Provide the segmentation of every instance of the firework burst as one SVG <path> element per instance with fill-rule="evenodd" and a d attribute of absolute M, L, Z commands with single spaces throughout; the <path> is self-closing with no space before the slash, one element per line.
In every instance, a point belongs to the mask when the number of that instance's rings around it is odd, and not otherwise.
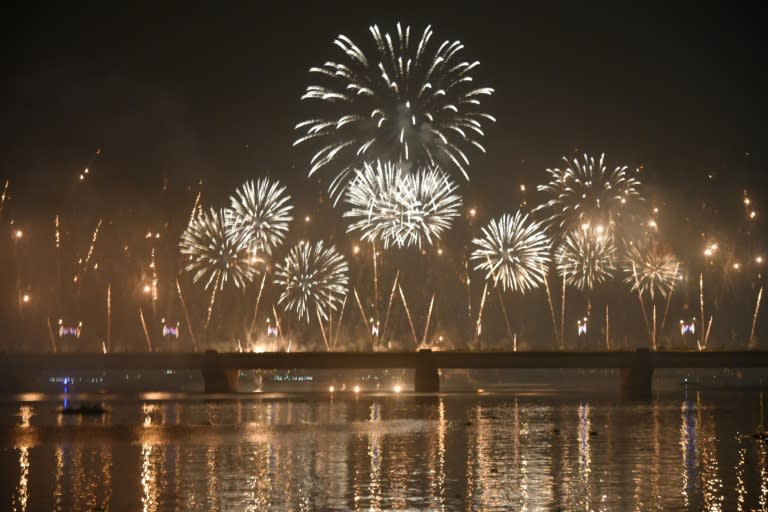
<path fill-rule="evenodd" d="M 366 163 L 357 171 L 346 192 L 345 199 L 351 208 L 343 215 L 352 220 L 347 232 L 360 231 L 362 240 L 371 242 L 382 241 L 386 250 L 391 244 L 400 247 L 430 245 L 451 227 L 453 219 L 460 215 L 461 199 L 455 192 L 458 187 L 437 167 L 419 169 L 412 173 L 406 173 L 400 164 L 379 161 L 375 164 Z"/>
<path fill-rule="evenodd" d="M 306 242 L 301 242 L 292 248 L 282 264 L 276 265 L 274 277 L 275 284 L 284 287 L 278 301 L 286 310 L 293 311 L 307 322 L 316 315 L 327 321 L 329 311 L 337 311 L 348 291 L 348 264 L 334 246 L 325 247 L 321 240 L 314 245 Z"/>
<path fill-rule="evenodd" d="M 273 181 L 268 178 L 261 178 L 256 181 L 250 180 L 245 182 L 230 198 L 230 208 L 226 220 L 228 229 L 244 232 L 241 234 L 247 239 L 250 253 L 258 258 L 262 255 L 270 256 L 274 248 L 282 244 L 288 231 L 289 224 L 293 219 L 290 211 L 294 208 L 289 202 L 291 197 L 285 193 L 286 188 L 277 181 Z"/>
<path fill-rule="evenodd" d="M 558 272 L 566 284 L 582 291 L 590 290 L 610 278 L 615 269 L 614 262 L 615 248 L 612 235 L 605 229 L 591 228 L 593 229 L 578 229 L 570 231 L 556 251 L 555 260 Z"/>
<path fill-rule="evenodd" d="M 331 196 L 338 202 L 355 167 L 363 161 L 381 157 L 390 160 L 408 161 L 420 165 L 436 165 L 458 172 L 468 179 L 468 148 L 472 147 L 484 153 L 485 149 L 479 141 L 484 134 L 483 123 L 495 121 L 494 117 L 480 110 L 480 99 L 493 93 L 493 88 L 474 86 L 472 74 L 480 62 L 461 61 L 459 55 L 464 46 L 460 41 L 445 41 L 440 44 L 430 44 L 434 33 L 429 25 L 420 37 L 413 37 L 409 26 L 403 28 L 398 22 L 396 34 L 382 33 L 376 24 L 369 28 L 376 47 L 375 54 L 367 54 L 348 37 L 340 34 L 333 43 L 345 54 L 342 62 L 327 62 L 320 67 L 312 67 L 309 72 L 320 78 L 319 85 L 309 85 L 302 98 L 332 104 L 338 115 L 314 118 L 300 123 L 295 127 L 301 134 L 294 145 L 309 141 L 317 143 L 319 148 L 311 160 L 310 176 L 327 166 L 336 173 L 330 185 Z"/>
<path fill-rule="evenodd" d="M 549 254 L 551 243 L 540 224 L 528 218 L 528 215 L 517 211 L 514 216 L 509 214 L 502 215 L 498 220 L 492 220 L 487 226 L 482 228 L 483 237 L 472 240 L 476 248 L 472 253 L 470 259 L 477 262 L 475 269 L 486 272 L 485 280 L 492 280 L 496 287 L 500 282 L 502 289 L 524 292 L 542 285 L 546 278 L 547 268 L 550 262 Z"/>
<path fill-rule="evenodd" d="M 565 168 L 546 169 L 550 179 L 547 184 L 540 185 L 536 188 L 550 197 L 548 201 L 534 210 L 546 212 L 549 216 L 546 223 L 567 230 L 571 230 L 584 226 L 591 227 L 602 226 L 611 229 L 622 212 L 630 211 L 642 198 L 638 190 L 640 183 L 629 170 L 627 166 L 617 167 L 610 172 L 604 163 L 604 154 L 600 156 L 599 162 L 585 154 L 582 162 L 575 158 L 571 161 L 563 157 Z"/>
<path fill-rule="evenodd" d="M 638 290 L 643 294 L 649 294 L 652 300 L 657 292 L 665 298 L 672 291 L 678 278 L 679 261 L 669 247 L 657 240 L 647 239 L 630 245 L 627 249 L 624 263 L 622 267 L 624 272 L 629 275 L 623 281 L 631 286 L 632 291 Z"/>
<path fill-rule="evenodd" d="M 180 252 L 189 259 L 185 270 L 193 273 L 193 282 L 204 280 L 206 289 L 212 287 L 222 289 L 226 283 L 231 282 L 238 288 L 242 288 L 254 280 L 256 272 L 248 253 L 248 240 L 241 231 L 229 229 L 226 219 L 229 215 L 225 209 L 216 210 L 212 209 L 197 215 L 181 235 Z"/>

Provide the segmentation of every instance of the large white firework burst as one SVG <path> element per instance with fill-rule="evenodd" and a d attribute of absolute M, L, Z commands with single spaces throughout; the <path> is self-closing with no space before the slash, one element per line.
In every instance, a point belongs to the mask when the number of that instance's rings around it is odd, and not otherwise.
<path fill-rule="evenodd" d="M 503 289 L 524 292 L 542 285 L 546 279 L 547 269 L 550 262 L 550 252 L 551 242 L 541 225 L 519 211 L 515 215 L 505 214 L 498 219 L 491 220 L 488 226 L 482 228 L 483 237 L 473 239 L 473 243 L 477 248 L 473 250 L 470 259 L 478 262 L 474 269 L 486 272 L 485 278 L 495 285 L 501 284 Z"/>
<path fill-rule="evenodd" d="M 378 158 L 411 162 L 420 165 L 439 165 L 445 169 L 458 172 L 468 179 L 468 150 L 471 146 L 484 153 L 480 138 L 484 136 L 483 123 L 496 118 L 480 110 L 480 99 L 493 93 L 493 88 L 475 86 L 471 73 L 480 65 L 478 61 L 471 62 L 460 60 L 460 53 L 464 46 L 460 41 L 433 42 L 432 26 L 426 28 L 420 37 L 413 38 L 410 26 L 402 27 L 399 22 L 394 36 L 383 32 L 375 25 L 368 27 L 375 43 L 375 52 L 365 52 L 347 36 L 339 35 L 334 42 L 344 55 L 344 61 L 327 63 L 310 69 L 310 73 L 319 78 L 319 85 L 309 85 L 302 98 L 334 105 L 325 109 L 326 114 L 298 123 L 295 128 L 301 133 L 294 145 L 309 141 L 317 142 L 318 150 L 311 159 L 310 176 L 326 166 L 335 173 L 329 189 L 336 202 L 341 198 L 353 169 L 363 161 Z"/>
<path fill-rule="evenodd" d="M 245 182 L 230 198 L 230 213 L 226 219 L 228 227 L 234 230 L 241 231 L 243 236 L 247 239 L 250 251 L 253 257 L 258 258 L 271 255 L 273 249 L 283 243 L 289 228 L 289 224 L 293 219 L 290 211 L 294 208 L 289 202 L 291 197 L 286 194 L 286 187 L 282 186 L 278 181 L 267 178 L 260 178 L 255 182 L 251 180 Z"/>
<path fill-rule="evenodd" d="M 646 239 L 631 244 L 627 249 L 623 269 L 627 276 L 624 280 L 626 284 L 631 286 L 632 292 L 639 289 L 642 294 L 650 294 L 652 301 L 656 293 L 665 297 L 672 291 L 678 278 L 678 274 L 680 263 L 670 248 L 665 244 L 655 239 Z"/>
<path fill-rule="evenodd" d="M 346 232 L 360 231 L 363 241 L 382 241 L 386 250 L 391 244 L 400 247 L 430 245 L 451 227 L 454 218 L 459 216 L 462 203 L 460 196 L 456 193 L 457 185 L 438 167 L 420 168 L 413 172 L 406 172 L 401 164 L 379 161 L 374 164 L 366 162 L 355 174 L 346 191 L 345 200 L 351 208 L 342 215 L 352 220 Z"/>
<path fill-rule="evenodd" d="M 565 283 L 582 291 L 587 291 L 604 282 L 610 278 L 615 270 L 615 247 L 612 236 L 608 230 L 601 227 L 587 229 L 581 228 L 570 230 L 557 249 L 555 259 L 558 274 L 565 279 Z"/>
<path fill-rule="evenodd" d="M 565 168 L 546 169 L 550 179 L 548 183 L 538 186 L 537 190 L 546 193 L 549 198 L 546 203 L 538 207 L 534 211 L 543 211 L 549 215 L 547 223 L 565 230 L 570 230 L 584 226 L 593 227 L 602 226 L 607 229 L 612 229 L 621 213 L 631 211 L 642 198 L 638 188 L 641 182 L 635 177 L 636 171 L 630 171 L 627 166 L 616 167 L 612 172 L 604 165 L 604 154 L 601 154 L 599 162 L 585 154 L 581 162 L 577 157 L 570 161 L 564 157 Z"/>
<path fill-rule="evenodd" d="M 274 280 L 276 284 L 283 287 L 278 303 L 286 310 L 295 312 L 299 318 L 304 318 L 307 322 L 318 315 L 326 321 L 330 310 L 336 311 L 343 301 L 348 291 L 348 264 L 334 246 L 325 247 L 322 240 L 313 245 L 307 242 L 301 242 L 292 248 L 282 264 L 277 264 L 275 268 Z"/>
<path fill-rule="evenodd" d="M 230 282 L 240 289 L 252 282 L 257 272 L 249 255 L 247 239 L 242 232 L 230 229 L 225 221 L 229 215 L 225 209 L 216 210 L 212 208 L 208 211 L 204 211 L 194 217 L 182 234 L 180 241 L 180 253 L 188 259 L 185 270 L 193 273 L 193 282 L 204 280 L 206 289 L 212 286 L 222 290 L 225 284 Z"/>

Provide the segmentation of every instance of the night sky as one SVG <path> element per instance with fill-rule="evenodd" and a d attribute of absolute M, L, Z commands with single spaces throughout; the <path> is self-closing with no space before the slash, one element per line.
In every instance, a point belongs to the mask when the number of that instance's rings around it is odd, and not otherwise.
<path fill-rule="evenodd" d="M 466 205 L 477 205 L 486 219 L 520 206 L 520 183 L 532 190 L 545 180 L 544 169 L 560 165 L 562 156 L 605 153 L 608 166 L 642 167 L 648 198 L 663 206 L 671 227 L 699 214 L 704 203 L 715 200 L 725 230 L 740 217 L 743 188 L 760 205 L 766 205 L 766 186 L 761 184 L 766 160 L 766 54 L 762 18 L 757 8 L 728 4 L 704 7 L 698 4 L 624 6 L 553 4 L 536 7 L 501 7 L 467 4 L 462 8 L 416 8 L 388 4 L 377 8 L 354 8 L 331 5 L 275 8 L 254 3 L 224 6 L 153 5 L 117 7 L 108 3 L 3 7 L 2 130 L 0 134 L 0 186 L 9 178 L 12 195 L 1 222 L 47 222 L 58 212 L 92 221 L 97 216 L 151 216 L 153 211 L 188 211 L 202 178 L 205 206 L 220 203 L 245 179 L 269 174 L 288 184 L 299 212 L 316 208 L 325 183 L 307 179 L 309 148 L 292 148 L 294 125 L 312 112 L 299 98 L 310 81 L 309 68 L 340 57 L 331 43 L 340 32 L 369 47 L 371 23 L 391 32 L 398 20 L 419 32 L 430 23 L 438 40 L 459 39 L 465 44 L 464 59 L 481 61 L 475 80 L 497 91 L 483 106 L 499 120 L 486 128 L 487 156 L 473 156 L 469 183 L 460 182 Z M 77 179 L 84 166 L 92 171 L 84 184 Z M 88 239 L 91 226 L 71 236 Z M 529 206 L 537 203 L 536 195 L 528 195 Z M 174 194 L 159 195 L 164 185 Z"/>

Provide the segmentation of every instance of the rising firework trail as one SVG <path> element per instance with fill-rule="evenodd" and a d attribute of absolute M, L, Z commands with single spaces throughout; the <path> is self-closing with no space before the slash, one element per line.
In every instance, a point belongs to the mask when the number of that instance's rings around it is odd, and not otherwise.
<path fill-rule="evenodd" d="M 418 345 L 418 342 L 415 327 L 412 318 L 411 313 L 406 300 L 402 287 L 398 285 L 399 292 L 404 308 L 406 312 L 408 321 L 410 326 L 413 338 L 414 345 Z"/>
<path fill-rule="evenodd" d="M 339 62 L 327 62 L 321 66 L 311 68 L 309 73 L 319 81 L 308 87 L 301 99 L 332 106 L 335 114 L 317 116 L 295 125 L 300 137 L 293 144 L 312 143 L 317 149 L 310 162 L 310 177 L 324 168 L 334 175 L 329 190 L 336 203 L 341 198 L 353 169 L 362 162 L 378 158 L 430 166 L 439 165 L 468 179 L 469 148 L 486 152 L 479 140 L 484 136 L 483 123 L 496 121 L 494 117 L 481 110 L 480 99 L 494 93 L 492 88 L 475 86 L 472 75 L 480 62 L 461 61 L 460 54 L 464 47 L 458 40 L 432 44 L 433 34 L 431 26 L 427 27 L 420 37 L 412 37 L 410 26 L 402 27 L 398 22 L 396 34 L 382 33 L 376 24 L 369 28 L 375 44 L 375 50 L 366 52 L 345 35 L 339 35 L 334 42 L 345 57 Z"/>
<path fill-rule="evenodd" d="M 529 220 L 528 215 L 518 211 L 514 216 L 507 214 L 501 216 L 498 220 L 494 219 L 487 226 L 482 228 L 482 237 L 473 239 L 475 249 L 469 258 L 477 263 L 474 269 L 486 272 L 485 278 L 495 286 L 501 285 L 502 289 L 524 293 L 543 284 L 546 278 L 546 268 L 550 262 L 550 252 L 551 242 L 540 225 L 536 221 Z"/>
<path fill-rule="evenodd" d="M 412 172 L 406 172 L 401 164 L 377 161 L 376 163 L 364 163 L 362 167 L 356 170 L 345 195 L 345 201 L 350 208 L 342 215 L 352 221 L 346 232 L 359 232 L 362 240 L 372 242 L 381 241 L 387 250 L 391 245 L 396 247 L 431 245 L 446 231 L 450 229 L 454 219 L 460 215 L 461 197 L 456 193 L 457 187 L 443 171 L 436 167 L 420 168 Z"/>
<path fill-rule="evenodd" d="M 639 189 L 640 183 L 635 176 L 638 171 L 630 171 L 627 166 L 616 167 L 612 172 L 604 165 L 604 153 L 598 161 L 585 154 L 582 161 L 576 158 L 570 161 L 564 157 L 565 168 L 546 169 L 550 179 L 548 183 L 538 186 L 537 190 L 545 193 L 548 198 L 547 202 L 536 208 L 534 212 L 540 211 L 547 215 L 547 224 L 568 231 L 584 226 L 593 228 L 599 226 L 611 230 L 622 213 L 631 213 L 642 199 Z"/>
<path fill-rule="evenodd" d="M 286 194 L 286 187 L 282 186 L 278 181 L 267 178 L 261 178 L 256 181 L 250 180 L 245 182 L 230 198 L 230 208 L 227 220 L 228 225 L 231 229 L 244 231 L 243 236 L 248 239 L 249 249 L 253 256 L 261 258 L 271 255 L 273 249 L 281 245 L 284 241 L 289 228 L 289 224 L 293 219 L 290 211 L 294 208 L 290 203 L 290 196 Z"/>
<path fill-rule="evenodd" d="M 763 287 L 761 286 L 758 293 L 756 300 L 755 308 L 753 316 L 751 329 L 750 333 L 749 344 L 750 349 L 754 349 L 756 345 L 757 341 L 755 337 L 756 328 L 757 320 L 763 292 Z"/>
<path fill-rule="evenodd" d="M 0 219 L 6 203 L 6 199 L 8 195 L 7 193 L 9 188 L 9 180 L 6 180 L 2 190 L 0 193 Z"/>
<path fill-rule="evenodd" d="M 347 262 L 334 246 L 325 247 L 322 241 L 313 244 L 301 242 L 292 248 L 282 263 L 275 266 L 274 282 L 283 289 L 278 301 L 287 311 L 293 311 L 298 317 L 307 321 L 316 315 L 324 320 L 328 319 L 326 311 L 330 309 L 336 311 L 347 293 L 349 283 Z"/>

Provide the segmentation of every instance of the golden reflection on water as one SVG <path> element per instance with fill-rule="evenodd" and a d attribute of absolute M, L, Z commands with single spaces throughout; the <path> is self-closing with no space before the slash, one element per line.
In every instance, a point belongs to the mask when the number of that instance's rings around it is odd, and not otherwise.
<path fill-rule="evenodd" d="M 697 425 L 699 430 L 697 436 L 699 447 L 699 455 L 700 459 L 698 463 L 701 477 L 705 511 L 713 512 L 719 512 L 723 510 L 723 482 L 720 476 L 717 448 L 717 439 L 713 414 L 704 414 L 704 407 L 702 403 L 700 393 L 697 392 L 696 402 L 697 406 Z"/>
<path fill-rule="evenodd" d="M 622 405 L 593 403 L 541 404 L 525 398 L 484 398 L 471 402 L 446 395 L 430 399 L 362 397 L 352 400 L 297 400 L 140 403 L 101 418 L 45 415 L 29 405 L 13 406 L 12 440 L 9 460 L 8 501 L 0 504 L 1 510 L 146 510 L 389 510 L 394 509 L 465 510 L 767 510 L 768 500 L 768 456 L 766 444 L 747 435 L 733 416 L 697 395 L 694 402 Z M 755 424 L 756 403 L 751 402 L 751 425 Z"/>

